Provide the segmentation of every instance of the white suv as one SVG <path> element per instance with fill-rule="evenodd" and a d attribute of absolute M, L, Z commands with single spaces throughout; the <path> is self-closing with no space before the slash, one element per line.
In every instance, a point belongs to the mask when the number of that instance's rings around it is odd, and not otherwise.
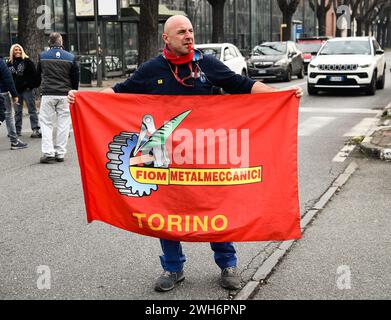
<path fill-rule="evenodd" d="M 308 67 L 308 94 L 313 95 L 322 90 L 341 88 L 363 88 L 368 95 L 374 95 L 377 89 L 383 89 L 385 82 L 386 64 L 383 50 L 374 37 L 346 37 L 344 38 L 337 38 L 328 40 L 319 51 L 317 56 L 312 60 Z"/>

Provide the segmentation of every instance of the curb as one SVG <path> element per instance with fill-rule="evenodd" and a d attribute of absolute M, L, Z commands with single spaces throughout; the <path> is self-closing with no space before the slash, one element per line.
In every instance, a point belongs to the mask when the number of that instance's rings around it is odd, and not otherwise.
<path fill-rule="evenodd" d="M 389 131 L 391 130 L 391 126 L 386 126 L 388 127 L 382 127 L 373 131 L 370 135 L 366 136 L 365 138 L 360 145 L 360 150 L 367 155 L 376 158 L 383 160 L 390 161 L 391 159 L 391 148 L 387 148 L 372 144 L 372 136 L 375 132 L 384 131 Z"/>
<path fill-rule="evenodd" d="M 390 120 L 386 120 L 382 122 L 382 114 L 386 113 L 391 116 L 391 103 L 383 109 L 385 110 L 381 112 L 376 116 L 379 120 L 378 125 L 370 130 L 370 131 L 359 145 L 360 150 L 366 155 L 372 157 L 382 160 L 391 161 L 391 148 L 388 148 L 373 144 L 372 141 L 374 134 L 381 131 L 391 131 Z"/>
<path fill-rule="evenodd" d="M 250 300 L 255 296 L 260 289 L 261 286 L 272 273 L 275 268 L 297 240 L 282 241 L 277 249 L 261 264 L 252 278 L 235 296 L 232 300 Z M 358 168 L 357 162 L 352 162 L 345 170 L 345 171 L 336 178 L 332 184 L 313 207 L 307 211 L 301 219 L 301 229 L 303 233 L 308 225 L 313 219 L 327 204 L 334 195 L 349 179 Z"/>

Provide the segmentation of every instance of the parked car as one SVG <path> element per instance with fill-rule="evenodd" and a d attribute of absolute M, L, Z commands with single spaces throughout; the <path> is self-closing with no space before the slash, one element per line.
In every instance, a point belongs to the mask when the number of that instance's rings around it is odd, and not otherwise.
<path fill-rule="evenodd" d="M 307 73 L 308 66 L 310 62 L 317 54 L 321 47 L 330 37 L 324 36 L 315 36 L 317 37 L 313 37 L 299 38 L 297 41 L 297 46 L 299 49 L 303 54 L 305 73 L 306 75 Z"/>
<path fill-rule="evenodd" d="M 368 95 L 374 95 L 377 89 L 383 89 L 385 82 L 386 65 L 384 53 L 376 39 L 372 37 L 343 37 L 328 40 L 321 48 L 316 58 L 313 59 L 309 65 L 308 72 L 308 92 L 311 96 L 315 94 L 320 90 L 344 88 L 363 88 Z"/>
<path fill-rule="evenodd" d="M 125 59 L 126 73 L 128 73 L 128 74 L 133 72 L 137 69 L 138 63 L 138 51 L 134 49 L 130 49 L 132 50 L 126 50 L 125 53 Z"/>
<path fill-rule="evenodd" d="M 233 71 L 238 74 L 246 75 L 248 74 L 247 69 L 247 64 L 243 56 L 237 47 L 232 44 L 228 43 L 216 44 L 215 42 L 210 44 L 196 44 L 195 48 L 199 50 L 204 54 L 211 54 L 216 58 L 221 61 L 226 65 Z"/>
<path fill-rule="evenodd" d="M 300 79 L 304 78 L 304 62 L 302 54 L 293 41 L 287 41 L 285 42 L 265 42 L 255 47 L 254 48 L 248 61 L 248 66 L 249 76 L 253 78 L 272 79 L 279 79 L 285 81 L 290 81 L 293 75 L 297 75 Z"/>

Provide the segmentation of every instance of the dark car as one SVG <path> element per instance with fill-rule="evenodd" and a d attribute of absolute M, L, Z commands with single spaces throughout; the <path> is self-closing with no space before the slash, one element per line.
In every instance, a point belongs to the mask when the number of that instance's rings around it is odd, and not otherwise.
<path fill-rule="evenodd" d="M 316 56 L 321 47 L 330 37 L 326 36 L 315 36 L 317 37 L 313 37 L 299 38 L 297 41 L 297 47 L 302 51 L 304 60 L 305 72 L 307 74 L 308 65 L 312 59 Z"/>
<path fill-rule="evenodd" d="M 302 53 L 297 47 L 293 41 L 287 41 L 285 42 L 265 42 L 257 46 L 253 49 L 250 57 L 248 60 L 248 70 L 249 76 L 253 78 L 270 79 L 276 79 L 290 82 L 292 75 L 297 75 L 300 79 L 304 78 L 304 63 Z"/>

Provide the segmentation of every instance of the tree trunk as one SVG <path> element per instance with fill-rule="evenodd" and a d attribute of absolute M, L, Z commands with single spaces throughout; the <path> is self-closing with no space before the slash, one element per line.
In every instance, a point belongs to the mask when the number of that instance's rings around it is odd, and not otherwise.
<path fill-rule="evenodd" d="M 278 5 L 283 15 L 283 24 L 287 24 L 287 27 L 283 29 L 283 39 L 284 41 L 291 40 L 292 28 L 292 18 L 297 9 L 298 6 L 300 2 L 299 0 L 277 0 Z"/>
<path fill-rule="evenodd" d="M 221 43 L 225 41 L 224 30 L 224 8 L 226 0 L 208 0 L 209 3 L 212 7 L 212 21 L 213 19 L 212 28 L 212 42 L 217 43 Z"/>
<path fill-rule="evenodd" d="M 283 16 L 283 24 L 286 24 L 287 26 L 287 27 L 283 29 L 283 41 L 286 41 L 291 40 L 292 30 L 292 20 L 293 14 L 289 13 L 284 13 Z"/>
<path fill-rule="evenodd" d="M 44 48 L 45 31 L 44 18 L 44 12 L 38 13 L 37 11 L 39 7 L 45 4 L 45 0 L 19 0 L 18 27 L 18 43 L 25 49 L 26 53 L 35 64 L 37 63 L 39 54 Z"/>
<path fill-rule="evenodd" d="M 386 38 L 387 28 L 389 27 L 389 23 L 385 23 L 384 25 L 383 23 L 382 30 L 382 35 L 381 42 L 381 46 L 384 47 L 386 46 Z"/>
<path fill-rule="evenodd" d="M 365 35 L 368 36 L 370 31 L 370 24 L 367 20 L 365 23 Z"/>
<path fill-rule="evenodd" d="M 362 37 L 362 20 L 360 19 L 355 20 L 357 21 L 357 32 L 356 36 L 360 37 L 361 35 Z"/>
<path fill-rule="evenodd" d="M 319 30 L 319 36 L 325 36 L 326 34 L 326 12 L 323 10 L 319 10 L 318 16 Z"/>
<path fill-rule="evenodd" d="M 158 8 L 159 0 L 140 0 L 140 21 L 138 27 L 139 40 L 138 43 L 138 65 L 158 55 Z"/>

